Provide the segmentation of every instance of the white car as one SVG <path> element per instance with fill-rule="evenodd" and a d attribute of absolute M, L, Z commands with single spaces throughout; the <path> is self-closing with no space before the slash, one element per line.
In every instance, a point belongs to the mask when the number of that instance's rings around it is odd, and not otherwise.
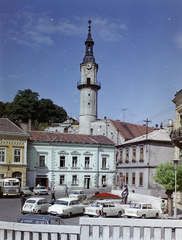
<path fill-rule="evenodd" d="M 35 187 L 33 190 L 34 194 L 37 195 L 35 194 L 42 195 L 40 194 L 44 195 L 48 195 L 49 193 L 48 189 L 44 186 L 37 186 L 39 187 Z"/>
<path fill-rule="evenodd" d="M 124 216 L 128 217 L 129 218 L 133 217 L 142 218 L 158 218 L 159 216 L 159 212 L 161 212 L 157 209 L 153 209 L 151 204 L 145 203 L 131 203 L 130 207 L 125 209 L 124 212 Z"/>
<path fill-rule="evenodd" d="M 71 194 L 69 194 L 70 199 L 71 198 L 76 198 L 78 200 L 85 200 L 87 197 L 87 195 L 83 193 L 85 192 L 81 190 L 74 190 L 74 192 L 73 190 Z"/>
<path fill-rule="evenodd" d="M 103 217 L 114 216 L 121 217 L 123 214 L 124 206 L 122 204 L 118 204 L 108 200 L 98 200 L 93 202 L 88 206 L 84 208 L 84 214 L 91 216 L 90 217 L 94 216 L 98 217 L 99 215 L 99 208 L 102 203 L 103 207 Z"/>
<path fill-rule="evenodd" d="M 23 206 L 22 211 L 23 215 L 25 213 L 46 213 L 49 206 L 51 206 L 51 204 L 49 204 L 46 198 L 36 197 L 31 197 L 33 198 L 28 198 Z"/>
<path fill-rule="evenodd" d="M 31 192 L 28 186 L 26 187 L 21 187 L 21 191 L 20 189 L 21 193 L 23 193 L 27 196 L 33 195 L 32 194 L 32 190 Z"/>
<path fill-rule="evenodd" d="M 80 204 L 77 199 L 69 198 L 60 198 L 56 200 L 55 204 L 49 207 L 47 212 L 53 215 L 62 216 L 70 217 L 71 215 L 78 214 L 83 214 L 85 206 L 85 205 Z"/>

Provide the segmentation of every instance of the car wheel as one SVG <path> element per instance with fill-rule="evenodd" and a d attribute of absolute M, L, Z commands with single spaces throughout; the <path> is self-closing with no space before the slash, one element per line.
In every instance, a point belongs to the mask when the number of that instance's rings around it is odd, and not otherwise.
<path fill-rule="evenodd" d="M 126 216 L 127 218 L 131 218 L 131 216 Z"/>
<path fill-rule="evenodd" d="M 37 214 L 41 214 L 41 210 L 39 210 L 38 209 Z"/>
<path fill-rule="evenodd" d="M 120 211 L 119 211 L 117 216 L 118 216 L 119 219 L 122 215 Z"/>
<path fill-rule="evenodd" d="M 157 212 L 155 216 L 156 219 L 159 218 L 159 214 Z"/>
<path fill-rule="evenodd" d="M 142 219 L 145 219 L 146 217 L 146 215 L 144 213 L 142 216 Z"/>
<path fill-rule="evenodd" d="M 67 215 L 67 218 L 70 218 L 72 214 L 71 213 L 70 211 Z"/>

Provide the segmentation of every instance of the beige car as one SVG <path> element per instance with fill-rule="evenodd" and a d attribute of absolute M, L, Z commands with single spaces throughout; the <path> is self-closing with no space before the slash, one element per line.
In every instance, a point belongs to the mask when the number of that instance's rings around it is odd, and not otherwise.
<path fill-rule="evenodd" d="M 22 211 L 23 214 L 28 213 L 46 213 L 49 206 L 50 208 L 51 204 L 49 204 L 46 198 L 36 197 L 31 197 L 33 198 L 28 198 L 23 206 Z"/>
<path fill-rule="evenodd" d="M 83 214 L 84 212 L 85 205 L 80 204 L 78 200 L 77 199 L 69 198 L 60 198 L 56 200 L 55 204 L 49 207 L 47 212 L 53 215 L 62 216 L 70 217 L 71 215 L 78 214 Z"/>

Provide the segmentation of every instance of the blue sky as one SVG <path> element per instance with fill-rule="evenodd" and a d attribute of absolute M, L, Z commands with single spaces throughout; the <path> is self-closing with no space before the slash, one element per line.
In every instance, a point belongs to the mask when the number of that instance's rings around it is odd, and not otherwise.
<path fill-rule="evenodd" d="M 38 92 L 41 98 L 51 99 L 56 104 L 64 108 L 69 116 L 79 117 L 80 97 L 77 83 L 81 77 L 80 68 L 85 52 L 85 42 L 88 31 L 88 19 L 92 21 L 91 28 L 92 38 L 94 42 L 94 53 L 95 59 L 99 66 L 97 80 L 101 82 L 101 89 L 98 93 L 98 118 L 102 119 L 106 116 L 111 119 L 140 124 L 144 123 L 144 119 L 149 118 L 151 122 L 149 126 L 162 123 L 167 125 L 168 119 L 175 119 L 175 106 L 172 101 L 176 92 L 182 89 L 182 0 L 94 0 L 90 1 L 82 0 L 15 0 L 0 0 L 0 21 L 1 26 L 0 39 L 0 101 L 7 102 L 12 102 L 18 90 L 30 89 L 34 92 Z"/>

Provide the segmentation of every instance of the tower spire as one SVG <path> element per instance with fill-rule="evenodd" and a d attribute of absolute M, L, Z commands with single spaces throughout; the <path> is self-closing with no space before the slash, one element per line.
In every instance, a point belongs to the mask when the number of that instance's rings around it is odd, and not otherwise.
<path fill-rule="evenodd" d="M 93 49 L 94 41 L 92 40 L 91 33 L 91 22 L 93 21 L 89 20 L 88 23 L 88 34 L 87 38 L 85 42 L 86 48 L 85 55 L 83 59 L 83 63 L 85 63 L 89 61 L 95 63 L 95 59 L 93 55 Z"/>

